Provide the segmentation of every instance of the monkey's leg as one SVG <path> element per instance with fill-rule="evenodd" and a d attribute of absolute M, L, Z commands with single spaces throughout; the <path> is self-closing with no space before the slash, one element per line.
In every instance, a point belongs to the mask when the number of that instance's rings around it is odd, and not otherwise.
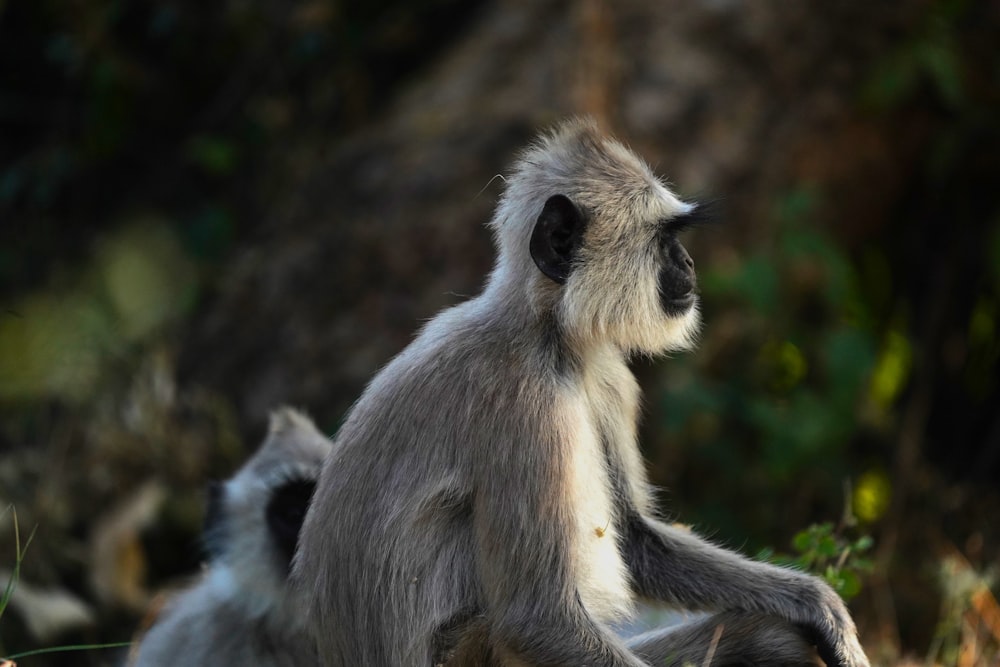
<path fill-rule="evenodd" d="M 815 651 L 798 628 L 778 617 L 755 613 L 732 611 L 718 613 L 708 617 L 668 628 L 653 630 L 627 640 L 626 644 L 631 651 L 651 665 L 673 667 L 709 665 L 713 667 L 815 667 L 821 664 Z"/>

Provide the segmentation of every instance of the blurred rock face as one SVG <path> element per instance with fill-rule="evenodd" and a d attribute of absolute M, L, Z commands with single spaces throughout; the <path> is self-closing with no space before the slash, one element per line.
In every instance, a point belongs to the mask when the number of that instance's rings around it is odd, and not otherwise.
<path fill-rule="evenodd" d="M 420 322 L 441 308 L 479 290 L 493 253 L 484 225 L 503 184 L 499 177 L 536 129 L 574 112 L 594 114 L 653 161 L 683 194 L 725 197 L 727 235 L 711 239 L 717 256 L 751 232 L 759 235 L 768 194 L 791 169 L 815 172 L 811 177 L 837 180 L 851 169 L 837 136 L 850 123 L 851 99 L 871 61 L 886 47 L 882 32 L 898 25 L 904 12 L 833 7 L 817 12 L 780 3 L 579 3 L 568 8 L 560 3 L 510 0 L 490 6 L 430 69 L 414 79 L 381 120 L 343 142 L 305 155 L 298 171 L 306 176 L 300 186 L 278 203 L 256 237 L 240 247 L 185 346 L 182 362 L 185 378 L 223 388 L 238 400 L 242 417 L 259 421 L 273 403 L 286 399 L 309 405 L 332 420 L 344 411 L 373 372 L 405 345 Z M 836 154 L 843 167 L 810 166 Z M 890 159 L 873 147 L 875 163 Z M 877 210 L 881 203 L 869 200 L 865 211 Z"/>

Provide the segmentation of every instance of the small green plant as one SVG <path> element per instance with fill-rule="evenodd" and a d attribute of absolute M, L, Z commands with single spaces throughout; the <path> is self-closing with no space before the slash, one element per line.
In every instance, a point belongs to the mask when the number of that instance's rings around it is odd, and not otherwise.
<path fill-rule="evenodd" d="M 767 548 L 758 553 L 758 558 L 782 565 L 792 566 L 821 577 L 846 601 L 852 599 L 861 591 L 863 575 L 870 573 L 874 564 L 867 556 L 875 541 L 867 534 L 855 535 L 858 523 L 853 511 L 850 485 L 847 485 L 845 496 L 846 500 L 842 519 L 837 527 L 831 522 L 813 524 L 796 534 L 791 541 L 795 554 L 776 553 L 773 549 Z"/>
<path fill-rule="evenodd" d="M 852 539 L 835 530 L 833 522 L 826 522 L 819 524 L 814 524 L 796 534 L 792 541 L 796 555 L 765 553 L 765 557 L 775 563 L 794 566 L 820 576 L 827 581 L 844 600 L 849 600 L 857 595 L 862 587 L 862 575 L 870 573 L 873 567 L 872 561 L 865 556 L 874 543 L 870 536 L 865 535 Z"/>
<path fill-rule="evenodd" d="M 822 577 L 845 600 L 849 600 L 861 592 L 861 583 L 863 576 L 872 572 L 873 562 L 864 555 L 871 550 L 874 540 L 868 535 L 852 538 L 845 535 L 843 530 L 834 528 L 833 522 L 815 523 L 798 533 L 791 539 L 795 554 L 775 553 L 774 549 L 763 549 L 757 557 L 781 565 L 788 565 Z"/>

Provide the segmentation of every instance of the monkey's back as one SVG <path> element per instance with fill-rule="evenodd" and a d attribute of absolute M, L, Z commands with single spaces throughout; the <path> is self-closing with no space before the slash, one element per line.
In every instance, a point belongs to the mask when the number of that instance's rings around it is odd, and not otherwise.
<path fill-rule="evenodd" d="M 157 622 L 141 640 L 131 667 L 165 667 L 182 664 L 192 667 L 227 665 L 254 665 L 260 667 L 306 667 L 319 664 L 313 645 L 304 629 L 292 630 L 285 627 L 284 620 L 249 616 L 244 605 L 224 594 L 204 580 L 201 584 L 169 601 Z"/>
<path fill-rule="evenodd" d="M 555 388 L 537 386 L 537 351 L 518 347 L 505 322 L 484 318 L 482 305 L 473 300 L 437 315 L 411 345 L 376 376 L 352 410 L 337 436 L 336 453 L 325 465 L 303 531 L 293 578 L 309 600 L 310 620 L 326 665 L 427 665 L 435 652 L 435 631 L 459 618 L 482 611 L 484 596 L 476 561 L 476 499 L 491 464 L 489 457 L 507 455 L 506 441 L 533 439 Z M 515 409 L 527 396 L 540 419 L 534 421 Z"/>

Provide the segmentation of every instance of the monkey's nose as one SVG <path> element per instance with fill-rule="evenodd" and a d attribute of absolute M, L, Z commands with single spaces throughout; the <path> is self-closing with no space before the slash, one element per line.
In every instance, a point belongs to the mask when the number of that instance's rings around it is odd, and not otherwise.
<path fill-rule="evenodd" d="M 693 272 L 695 267 L 694 262 L 684 247 L 678 243 L 675 247 L 674 256 L 674 261 L 681 265 L 686 266 L 689 272 Z"/>

